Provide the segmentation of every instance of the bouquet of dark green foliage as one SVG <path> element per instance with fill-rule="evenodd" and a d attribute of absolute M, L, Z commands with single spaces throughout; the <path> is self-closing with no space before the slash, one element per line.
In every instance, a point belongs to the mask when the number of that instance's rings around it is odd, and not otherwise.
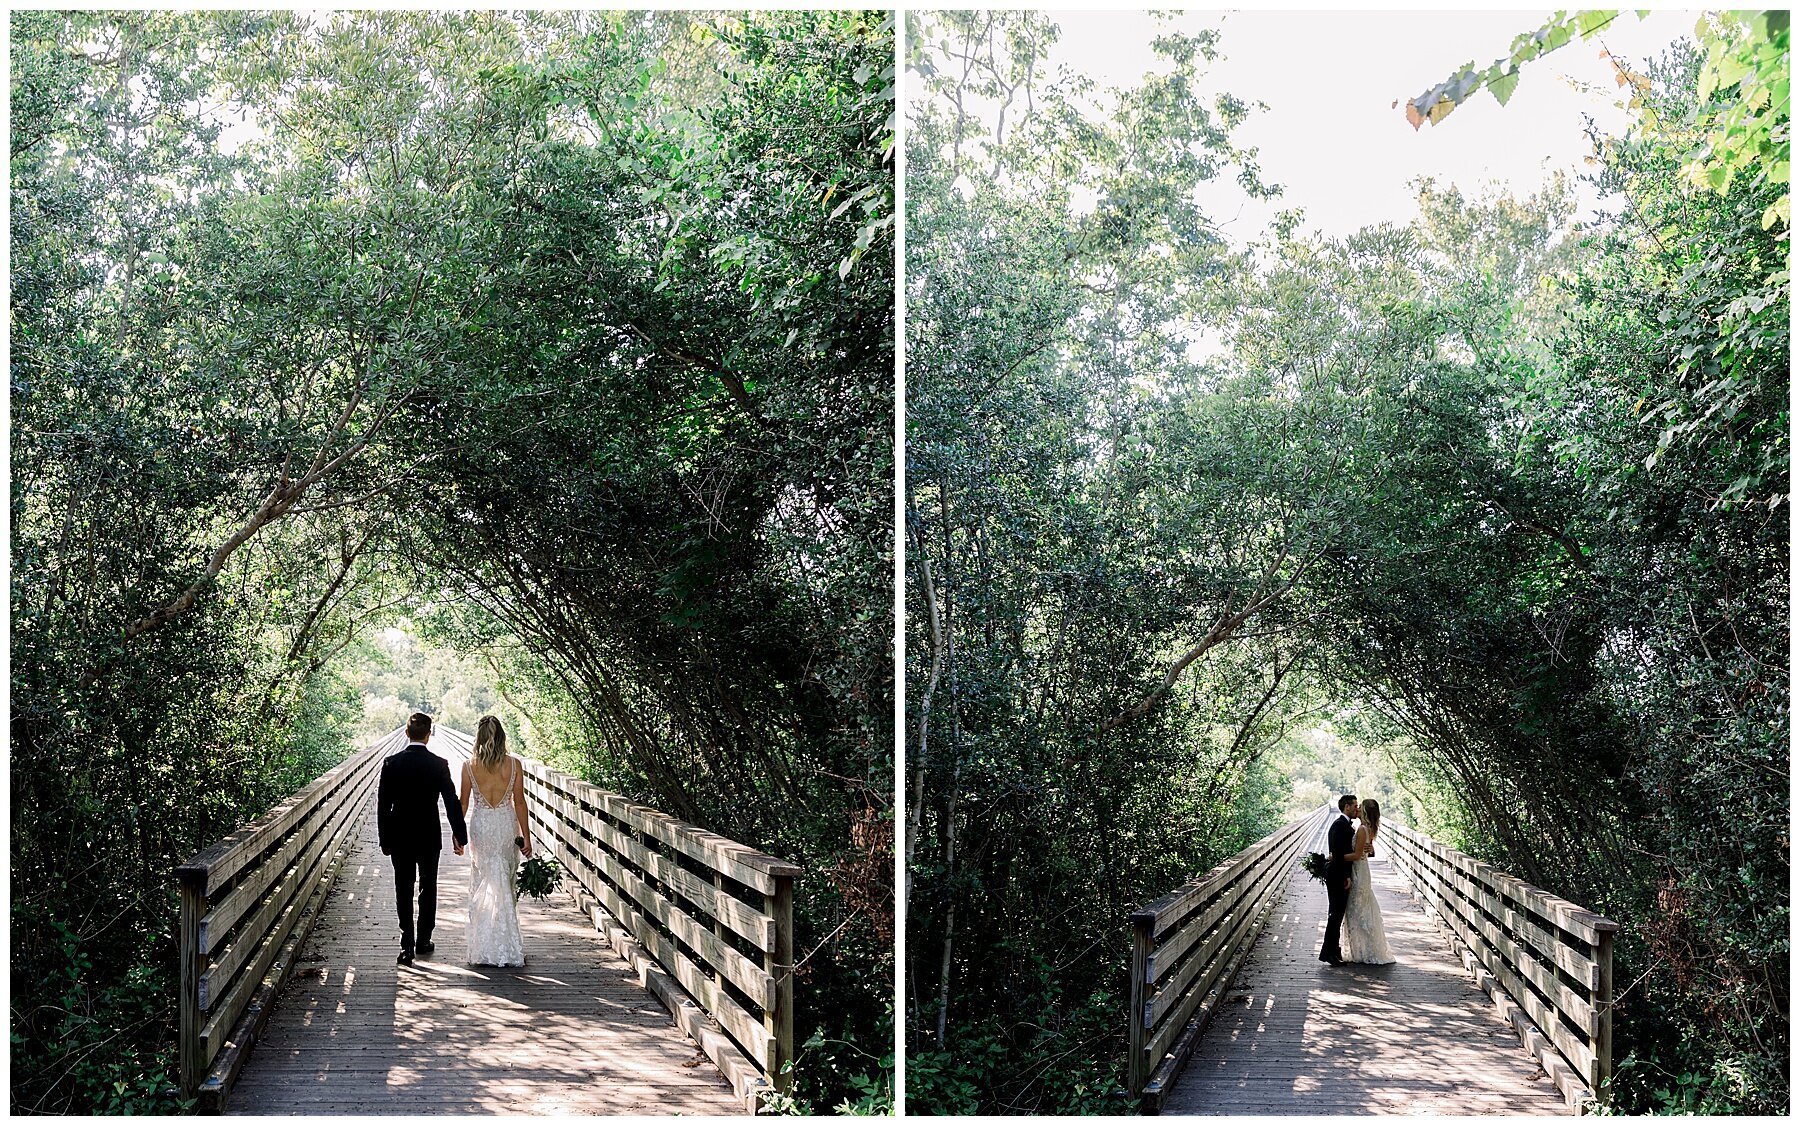
<path fill-rule="evenodd" d="M 1302 866 L 1309 876 L 1321 882 L 1326 881 L 1327 860 L 1324 854 L 1319 852 L 1308 852 L 1302 860 Z"/>
<path fill-rule="evenodd" d="M 515 901 L 522 894 L 541 900 L 545 899 L 561 885 L 562 869 L 554 859 L 532 857 L 524 860 L 517 874 L 515 882 Z M 516 838 L 516 845 L 523 847 L 523 838 Z"/>

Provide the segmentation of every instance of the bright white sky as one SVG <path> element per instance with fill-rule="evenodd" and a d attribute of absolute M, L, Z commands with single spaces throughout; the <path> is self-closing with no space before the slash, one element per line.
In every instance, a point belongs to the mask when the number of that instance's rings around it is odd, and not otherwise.
<path fill-rule="evenodd" d="M 1278 210 L 1303 208 L 1308 228 L 1339 236 L 1380 221 L 1406 222 L 1416 212 L 1409 180 L 1431 174 L 1473 195 L 1493 181 L 1522 196 L 1537 188 L 1555 170 L 1578 174 L 1589 151 L 1582 115 L 1592 115 L 1607 132 L 1623 132 L 1627 119 L 1610 64 L 1598 56 L 1602 46 L 1636 64 L 1661 54 L 1675 38 L 1691 37 L 1699 12 L 1655 11 L 1641 20 L 1627 11 L 1594 40 L 1578 40 L 1524 68 L 1520 84 L 1505 108 L 1483 90 L 1439 124 L 1414 131 L 1394 102 L 1419 95 L 1471 60 L 1483 67 L 1506 54 L 1515 35 L 1541 26 L 1549 11 L 1523 10 L 1496 12 L 1190 12 L 1165 23 L 1142 11 L 1054 12 L 1062 33 L 1052 61 L 1093 77 L 1101 88 L 1132 85 L 1156 62 L 1149 43 L 1162 29 L 1220 27 L 1223 59 L 1210 68 L 1206 89 L 1268 104 L 1237 131 L 1239 143 L 1257 148 L 1264 179 L 1282 185 L 1283 195 L 1272 201 L 1246 203 L 1233 183 L 1214 184 L 1207 191 L 1215 215 L 1235 242 L 1255 239 Z M 1591 186 L 1576 184 L 1583 216 L 1597 199 Z"/>

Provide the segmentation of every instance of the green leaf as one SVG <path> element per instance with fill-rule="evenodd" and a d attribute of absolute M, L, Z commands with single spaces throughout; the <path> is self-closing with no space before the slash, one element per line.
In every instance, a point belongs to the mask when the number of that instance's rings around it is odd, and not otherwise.
<path fill-rule="evenodd" d="M 1589 37 L 1597 31 L 1606 27 L 1614 21 L 1619 13 L 1615 10 L 1578 11 L 1575 18 L 1578 30 L 1584 39 Z"/>
<path fill-rule="evenodd" d="M 1751 72 L 1752 64 L 1748 61 L 1736 56 L 1724 59 L 1716 69 L 1715 86 L 1721 88 L 1738 84 Z"/>
<path fill-rule="evenodd" d="M 1508 103 L 1518 84 L 1520 75 L 1517 69 L 1490 82 L 1488 88 L 1499 103 L 1503 107 Z"/>

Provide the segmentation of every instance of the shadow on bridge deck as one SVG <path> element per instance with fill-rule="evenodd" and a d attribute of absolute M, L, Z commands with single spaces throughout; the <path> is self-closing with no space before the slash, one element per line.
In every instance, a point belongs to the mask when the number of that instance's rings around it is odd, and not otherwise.
<path fill-rule="evenodd" d="M 1521 1047 L 1518 1038 L 1451 953 L 1450 945 L 1406 891 L 1404 880 L 1379 856 L 1371 863 L 1394 965 L 1332 967 L 1317 960 L 1326 924 L 1326 896 L 1320 884 L 1295 876 L 1167 1099 L 1164 1114 L 1568 1114 L 1561 1092 Z"/>
<path fill-rule="evenodd" d="M 406 968 L 394 964 L 399 942 L 391 867 L 378 848 L 372 793 L 362 830 L 294 971 L 232 1092 L 231 1114 L 741 1114 L 728 1083 L 581 915 L 565 890 L 545 902 L 520 899 L 520 916 L 528 965 L 518 969 L 465 966 L 464 902 L 470 862 L 445 848 L 440 865 L 436 952 Z"/>

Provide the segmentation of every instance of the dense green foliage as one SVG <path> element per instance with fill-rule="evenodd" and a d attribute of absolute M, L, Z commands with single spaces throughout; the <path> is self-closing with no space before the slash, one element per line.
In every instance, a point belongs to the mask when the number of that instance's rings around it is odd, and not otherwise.
<path fill-rule="evenodd" d="M 1644 109 L 1629 136 L 1595 138 L 1599 182 L 1623 200 L 1621 211 L 1573 232 L 1563 185 L 1526 199 L 1473 199 L 1423 182 L 1417 219 L 1340 238 L 1305 236 L 1287 215 L 1266 241 L 1236 253 L 1191 206 L 1193 183 L 1237 166 L 1246 191 L 1264 190 L 1228 135 L 1240 102 L 1202 97 L 1196 68 L 1213 44 L 1174 36 L 1160 44 L 1173 65 L 1102 110 L 1077 108 L 1079 85 L 1030 74 L 1054 34 L 1041 16 L 928 20 L 908 151 L 909 690 L 908 899 L 909 1105 L 918 1110 L 1118 1110 L 1127 911 L 1266 832 L 1289 810 L 1281 767 L 1306 761 L 1289 735 L 1324 712 L 1359 747 L 1383 746 L 1404 819 L 1621 922 L 1614 1109 L 1778 1111 L 1787 1107 L 1787 241 L 1763 216 L 1785 185 L 1761 174 L 1699 192 L 1683 169 L 1733 92 L 1698 89 L 1699 54 L 1688 49 L 1636 78 Z M 997 137 L 989 107 L 1012 99 L 1034 108 Z M 1322 786 L 1313 765 L 1288 781 Z"/>
<path fill-rule="evenodd" d="M 530 748 L 596 781 L 799 862 L 800 1035 L 819 1034 L 798 1067 L 797 1107 L 880 1106 L 889 1095 L 891 720 L 892 24 L 882 13 L 450 15 L 20 14 L 13 21 L 13 1109 L 78 1112 L 164 1107 L 173 1050 L 173 865 L 342 756 L 361 717 L 351 675 L 372 631 L 414 607 L 438 639 L 480 656 L 495 684 L 558 715 Z"/>

